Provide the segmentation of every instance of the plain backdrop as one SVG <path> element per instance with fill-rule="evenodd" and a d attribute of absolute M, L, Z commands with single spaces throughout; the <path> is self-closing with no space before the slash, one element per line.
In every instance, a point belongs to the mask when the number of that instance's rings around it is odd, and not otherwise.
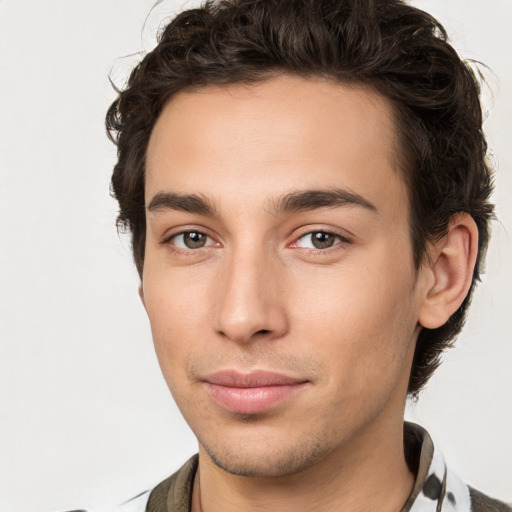
<path fill-rule="evenodd" d="M 117 235 L 114 225 L 116 205 L 109 196 L 109 179 L 116 152 L 104 135 L 103 115 L 115 95 L 107 79 L 110 69 L 115 80 L 121 81 L 142 51 L 151 49 L 158 24 L 185 2 L 168 0 L 154 9 L 145 22 L 154 0 L 90 0 L 83 2 L 64 0 L 0 0 L 0 512 L 47 512 L 75 507 L 108 508 L 150 487 L 178 468 L 196 449 L 195 441 L 168 393 L 154 355 L 148 322 L 137 295 L 138 279 L 130 256 L 128 239 Z M 494 72 L 488 75 L 491 92 L 486 91 L 486 130 L 497 171 L 495 199 L 499 221 L 494 223 L 486 275 L 478 288 L 466 329 L 416 405 L 410 404 L 407 415 L 428 428 L 450 464 L 468 482 L 490 494 L 512 502 L 512 341 L 510 323 L 512 315 L 512 141 L 512 0 L 427 0 L 412 2 L 439 17 L 451 34 L 453 43 L 464 56 L 485 62 Z"/>

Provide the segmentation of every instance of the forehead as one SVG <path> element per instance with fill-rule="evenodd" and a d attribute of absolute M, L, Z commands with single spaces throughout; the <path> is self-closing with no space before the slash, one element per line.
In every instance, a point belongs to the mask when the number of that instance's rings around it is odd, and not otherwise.
<path fill-rule="evenodd" d="M 208 86 L 195 91 L 185 90 L 175 95 L 166 105 L 156 123 L 148 145 L 146 168 L 146 204 L 154 193 L 169 188 L 177 192 L 194 192 L 199 187 L 212 194 L 227 192 L 238 194 L 250 187 L 253 192 L 268 197 L 272 191 L 285 194 L 289 188 L 319 188 L 344 186 L 357 192 L 360 188 L 377 197 L 399 178 L 395 157 L 397 150 L 393 107 L 387 99 L 368 88 L 284 75 L 255 84 L 238 84 L 226 86 Z"/>

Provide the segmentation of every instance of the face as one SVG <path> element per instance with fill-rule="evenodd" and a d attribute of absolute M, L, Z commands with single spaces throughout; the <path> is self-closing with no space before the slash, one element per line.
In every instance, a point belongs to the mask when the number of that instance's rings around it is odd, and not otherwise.
<path fill-rule="evenodd" d="M 147 153 L 146 196 L 147 236 L 142 292 L 161 368 L 174 398 L 199 441 L 200 451 L 226 470 L 236 474 L 276 476 L 294 473 L 347 451 L 361 436 L 381 435 L 385 425 L 401 425 L 408 378 L 416 338 L 421 295 L 413 263 L 409 233 L 407 192 L 398 172 L 392 108 L 385 99 L 370 90 L 283 75 L 256 85 L 209 86 L 198 91 L 180 92 L 166 105 L 153 131 Z"/>

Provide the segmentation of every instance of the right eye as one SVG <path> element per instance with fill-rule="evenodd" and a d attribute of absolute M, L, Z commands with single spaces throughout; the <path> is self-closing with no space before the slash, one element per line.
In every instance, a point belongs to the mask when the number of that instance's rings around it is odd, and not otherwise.
<path fill-rule="evenodd" d="M 188 250 L 199 249 L 201 248 L 215 245 L 216 243 L 213 239 L 204 233 L 197 231 L 185 231 L 171 236 L 166 242 L 171 244 L 180 249 Z"/>

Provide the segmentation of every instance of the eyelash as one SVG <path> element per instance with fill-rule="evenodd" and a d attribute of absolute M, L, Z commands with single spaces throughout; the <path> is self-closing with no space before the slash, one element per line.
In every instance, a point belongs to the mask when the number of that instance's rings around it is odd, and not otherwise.
<path fill-rule="evenodd" d="M 339 249 L 341 244 L 348 244 L 352 242 L 352 240 L 346 236 L 336 231 L 325 229 L 321 229 L 311 230 L 311 229 L 296 237 L 294 241 L 291 246 L 295 248 L 302 248 L 313 254 L 322 254 Z M 297 245 L 300 240 L 307 237 L 311 237 L 316 234 L 326 235 L 334 237 L 337 241 L 335 240 L 332 245 L 324 248 L 306 247 L 301 247 Z"/>
<path fill-rule="evenodd" d="M 205 232 L 198 229 L 188 229 L 170 235 L 165 238 L 160 244 L 164 246 L 169 250 L 175 253 L 183 254 L 188 255 L 195 255 L 198 251 L 198 249 L 207 249 L 215 245 L 215 240 Z M 179 247 L 172 243 L 173 239 L 175 239 L 181 236 L 187 236 L 185 235 L 195 234 L 206 237 L 209 240 L 214 242 L 214 244 L 209 243 L 208 245 L 193 248 Z"/>
<path fill-rule="evenodd" d="M 318 229 L 304 232 L 295 238 L 292 244 L 288 244 L 289 247 L 296 248 L 301 248 L 306 250 L 310 253 L 320 255 L 338 249 L 340 245 L 351 243 L 351 239 L 335 231 L 323 229 Z M 198 229 L 189 229 L 172 234 L 164 239 L 160 244 L 166 247 L 172 252 L 187 255 L 196 255 L 199 249 L 207 249 L 218 244 L 210 235 Z M 334 237 L 337 241 L 335 240 L 332 245 L 323 248 L 307 247 L 299 247 L 298 242 L 302 239 L 316 234 L 320 234 Z M 199 246 L 195 248 L 179 247 L 171 242 L 175 239 L 181 236 L 188 235 L 194 234 L 206 237 L 211 242 L 206 241 L 204 246 Z"/>

